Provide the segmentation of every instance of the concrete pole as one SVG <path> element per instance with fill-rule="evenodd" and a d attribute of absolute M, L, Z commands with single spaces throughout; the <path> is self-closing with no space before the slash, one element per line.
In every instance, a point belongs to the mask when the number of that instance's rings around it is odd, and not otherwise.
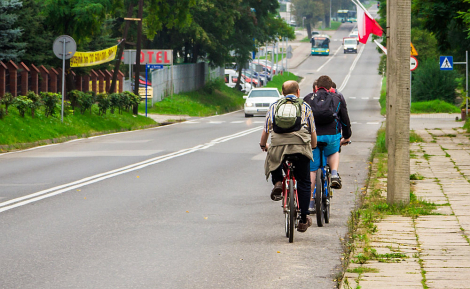
<path fill-rule="evenodd" d="M 410 158 L 409 154 L 410 110 L 409 93 L 410 95 L 410 67 L 409 63 L 410 55 L 409 44 L 411 41 L 411 0 L 396 0 L 387 2 L 388 13 L 387 18 L 390 22 L 389 30 L 387 34 L 388 37 L 387 82 L 394 85 L 387 86 L 389 97 L 387 109 L 388 129 L 388 170 L 387 193 L 387 203 L 392 204 L 401 203 L 408 204 L 410 200 Z"/>

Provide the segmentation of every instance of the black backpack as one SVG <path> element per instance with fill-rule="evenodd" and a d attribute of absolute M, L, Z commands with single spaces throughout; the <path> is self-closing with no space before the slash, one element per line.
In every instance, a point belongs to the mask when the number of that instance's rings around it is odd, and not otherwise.
<path fill-rule="evenodd" d="M 313 94 L 309 103 L 311 107 L 314 116 L 315 124 L 325 125 L 329 124 L 338 118 L 337 113 L 338 108 L 335 107 L 335 99 L 336 95 L 329 92 L 325 98 L 319 97 L 317 94 Z"/>

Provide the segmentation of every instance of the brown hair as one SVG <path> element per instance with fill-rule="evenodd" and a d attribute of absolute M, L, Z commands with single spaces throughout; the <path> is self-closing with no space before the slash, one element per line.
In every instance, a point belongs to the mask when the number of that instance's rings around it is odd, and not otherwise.
<path fill-rule="evenodd" d="M 316 79 L 313 84 L 313 88 L 314 90 L 317 85 L 318 79 Z"/>
<path fill-rule="evenodd" d="M 322 75 L 324 76 L 320 76 L 317 81 L 317 85 L 320 89 L 320 87 L 324 88 L 328 90 L 331 89 L 333 83 L 330 77 L 326 75 Z"/>
<path fill-rule="evenodd" d="M 334 82 L 332 82 L 332 87 L 336 89 L 336 83 Z"/>
<path fill-rule="evenodd" d="M 289 94 L 296 94 L 299 89 L 299 85 L 297 81 L 290 80 L 283 83 L 282 88 L 282 92 L 284 96 L 288 95 Z"/>

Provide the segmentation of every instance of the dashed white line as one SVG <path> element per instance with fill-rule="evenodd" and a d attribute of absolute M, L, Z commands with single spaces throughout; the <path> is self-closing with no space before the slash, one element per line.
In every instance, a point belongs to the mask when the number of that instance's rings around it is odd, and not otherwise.
<path fill-rule="evenodd" d="M 349 99 L 358 99 L 355 97 L 349 97 Z"/>
<path fill-rule="evenodd" d="M 88 177 L 83 179 L 44 190 L 18 198 L 13 199 L 0 203 L 0 212 L 2 212 L 34 202 L 47 198 L 91 184 L 140 169 L 178 157 L 211 147 L 215 145 L 256 132 L 262 129 L 262 126 L 258 126 L 238 133 L 215 139 L 207 143 L 165 155 L 156 157 L 117 169 Z"/>
<path fill-rule="evenodd" d="M 364 44 L 361 49 L 351 66 L 349 70 L 348 74 L 344 80 L 340 88 L 338 88 L 339 91 L 343 91 L 348 82 L 352 72 L 354 69 L 364 50 L 365 46 Z"/>
<path fill-rule="evenodd" d="M 226 122 L 224 121 L 209 121 L 210 124 L 220 124 Z"/>
<path fill-rule="evenodd" d="M 381 98 L 379 97 L 373 97 L 374 100 L 379 100 Z"/>
<path fill-rule="evenodd" d="M 368 122 L 365 124 L 375 125 L 379 124 L 379 122 Z"/>
<path fill-rule="evenodd" d="M 370 98 L 368 97 L 363 97 L 360 99 L 367 100 Z"/>
<path fill-rule="evenodd" d="M 342 47 L 343 46 L 340 46 L 333 55 L 333 56 L 328 59 L 324 64 L 317 69 L 317 72 L 319 72 L 325 65 L 335 57 L 338 52 Z"/>
<path fill-rule="evenodd" d="M 236 124 L 240 123 L 244 123 L 246 121 L 233 121 L 230 123 Z"/>

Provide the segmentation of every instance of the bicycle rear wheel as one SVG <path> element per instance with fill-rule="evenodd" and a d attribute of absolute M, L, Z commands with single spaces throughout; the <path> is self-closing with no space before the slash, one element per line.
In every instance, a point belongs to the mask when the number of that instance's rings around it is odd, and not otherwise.
<path fill-rule="evenodd" d="M 322 198 L 324 194 L 323 190 L 322 175 L 322 170 L 321 168 L 316 171 L 316 180 L 315 184 L 316 188 L 315 193 L 315 200 L 316 212 L 317 226 L 321 228 L 324 224 L 324 211 Z"/>
<path fill-rule="evenodd" d="M 289 243 L 293 242 L 295 226 L 297 211 L 296 205 L 295 203 L 294 186 L 293 181 L 291 178 L 289 181 L 289 225 L 290 223 L 289 230 Z"/>
<path fill-rule="evenodd" d="M 326 189 L 327 187 L 326 194 L 328 196 L 324 196 L 323 200 L 324 204 L 324 217 L 325 223 L 329 223 L 330 217 L 330 207 L 331 191 L 330 176 L 330 171 L 328 167 L 326 169 L 327 173 L 325 181 L 326 181 Z"/>

